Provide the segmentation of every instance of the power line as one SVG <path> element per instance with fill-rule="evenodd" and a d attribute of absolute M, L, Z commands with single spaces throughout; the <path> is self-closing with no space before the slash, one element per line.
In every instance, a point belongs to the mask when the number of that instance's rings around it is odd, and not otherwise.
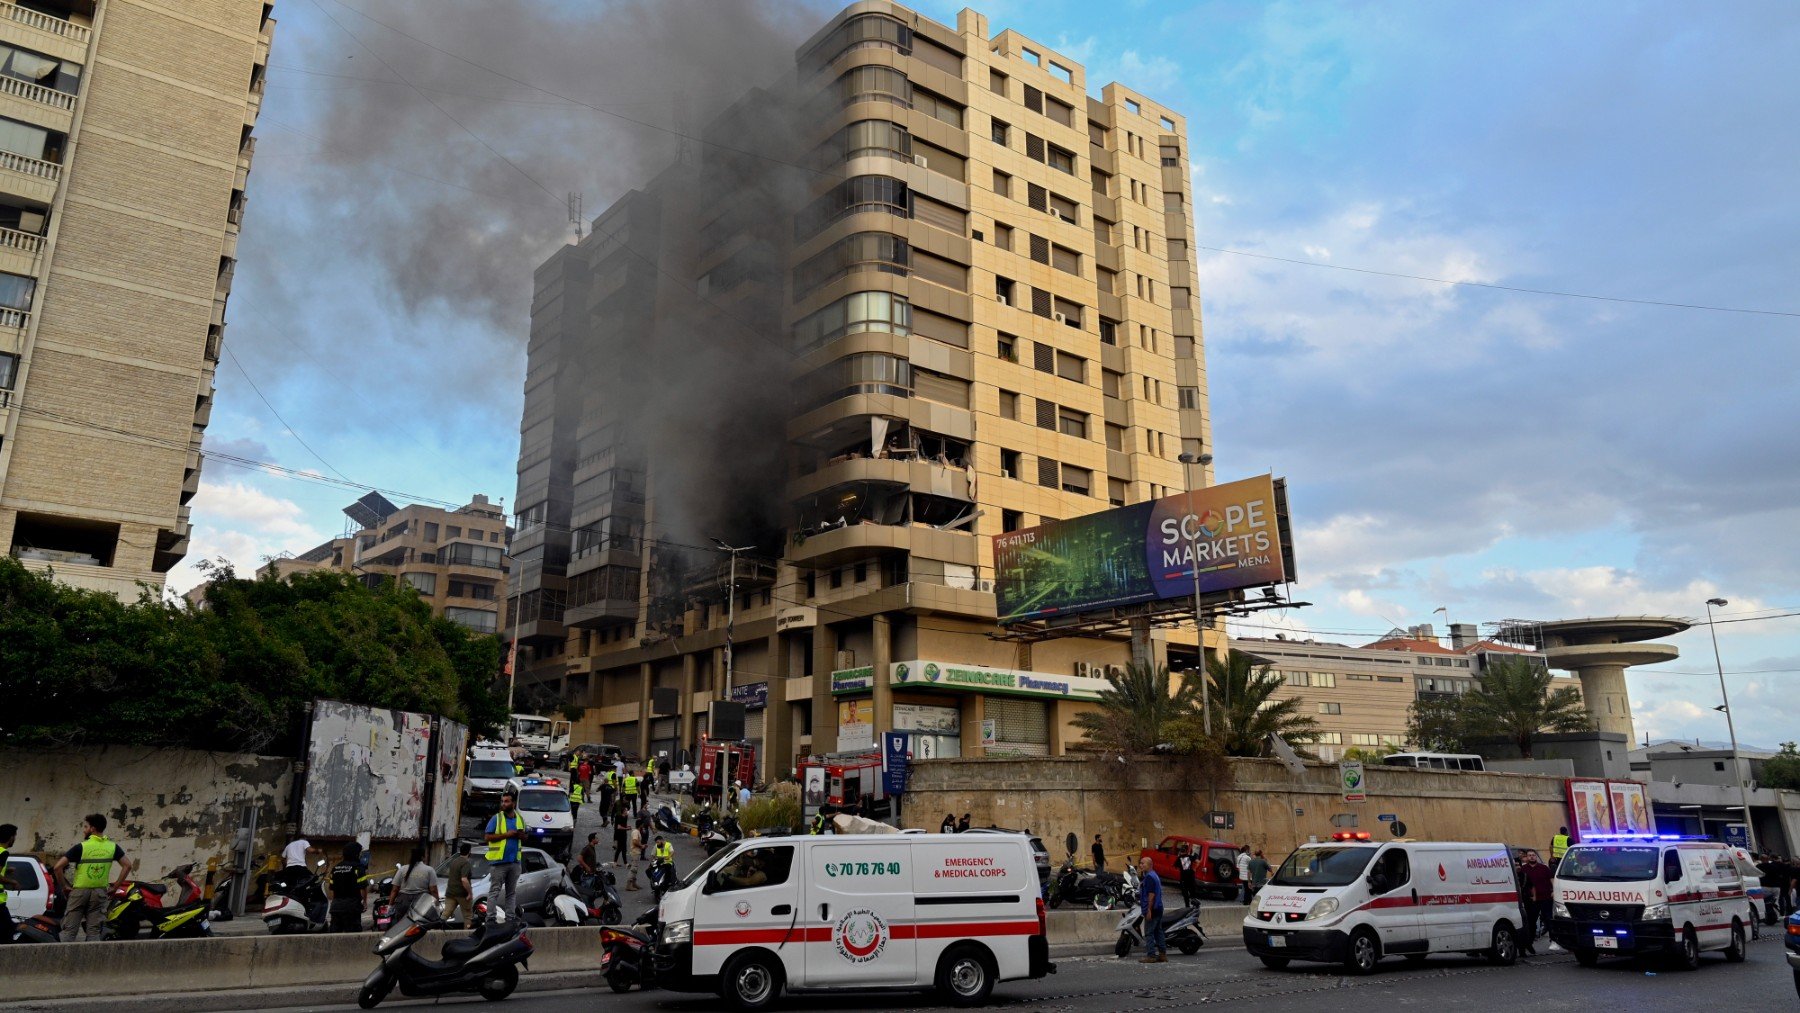
<path fill-rule="evenodd" d="M 1786 311 L 1683 303 L 1513 286 L 1464 280 L 1447 279 L 1413 274 L 1277 256 L 1227 248 L 1196 245 L 1197 249 L 1236 256 L 1364 274 L 1428 282 L 1443 285 L 1480 288 L 1509 292 L 1668 308 L 1678 308 L 1704 311 L 1800 318 L 1800 311 Z"/>
<path fill-rule="evenodd" d="M 328 462 L 301 437 L 298 433 L 280 414 L 273 406 L 229 347 L 222 347 L 222 350 L 256 394 L 258 398 L 292 438 L 302 446 L 326 468 L 348 482 L 347 476 Z"/>

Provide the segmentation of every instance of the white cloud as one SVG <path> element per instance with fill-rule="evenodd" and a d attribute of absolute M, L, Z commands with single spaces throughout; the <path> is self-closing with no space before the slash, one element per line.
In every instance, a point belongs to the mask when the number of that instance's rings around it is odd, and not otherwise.
<path fill-rule="evenodd" d="M 1116 79 L 1137 91 L 1153 96 L 1165 94 L 1173 91 L 1181 80 L 1181 67 L 1174 60 L 1160 56 L 1146 56 L 1135 50 L 1127 50 L 1120 57 L 1117 68 Z M 1110 82 L 1100 81 L 1102 85 Z"/>
<path fill-rule="evenodd" d="M 170 573 L 170 585 L 181 592 L 204 580 L 197 564 L 225 558 L 242 574 L 248 575 L 268 556 L 303 550 L 325 540 L 323 535 L 304 520 L 305 511 L 295 501 L 274 497 L 241 481 L 218 482 L 203 481 L 192 502 L 193 533 L 186 559 Z"/>

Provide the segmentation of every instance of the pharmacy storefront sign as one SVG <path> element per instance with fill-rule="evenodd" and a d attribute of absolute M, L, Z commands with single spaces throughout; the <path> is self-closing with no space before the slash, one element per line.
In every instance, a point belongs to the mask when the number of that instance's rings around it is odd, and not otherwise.
<path fill-rule="evenodd" d="M 966 665 L 924 659 L 897 662 L 889 667 L 889 680 L 893 687 L 943 691 L 958 691 L 1019 696 L 1042 699 L 1099 700 L 1101 692 L 1112 687 L 1107 679 Z"/>

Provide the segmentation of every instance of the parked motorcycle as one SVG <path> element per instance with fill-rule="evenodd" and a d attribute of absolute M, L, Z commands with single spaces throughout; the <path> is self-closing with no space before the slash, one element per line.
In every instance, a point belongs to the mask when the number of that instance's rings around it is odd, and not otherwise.
<path fill-rule="evenodd" d="M 357 1002 L 362 1009 L 375 1008 L 397 986 L 403 996 L 414 997 L 475 993 L 492 1002 L 508 997 L 517 986 L 520 966 L 527 966 L 534 947 L 522 924 L 497 910 L 467 936 L 444 943 L 440 960 L 429 960 L 413 953 L 413 945 L 429 930 L 443 924 L 437 902 L 431 896 L 420 896 L 380 939 L 372 951 L 383 959 L 358 991 Z"/>
<path fill-rule="evenodd" d="M 700 835 L 700 842 L 709 857 L 721 849 L 743 838 L 744 834 L 735 816 L 727 815 Z"/>
<path fill-rule="evenodd" d="M 308 871 L 278 887 L 272 885 L 261 915 L 271 934 L 290 934 L 323 931 L 327 928 L 328 901 L 318 876 Z"/>
<path fill-rule="evenodd" d="M 665 892 L 674 886 L 676 878 L 673 865 L 666 861 L 654 860 L 648 870 L 648 880 L 655 900 L 659 902 Z"/>
<path fill-rule="evenodd" d="M 57 943 L 60 938 L 60 918 L 47 912 L 15 922 L 15 934 L 13 942 L 20 943 Z"/>
<path fill-rule="evenodd" d="M 596 878 L 576 884 L 571 890 L 560 886 L 552 887 L 546 901 L 545 919 L 547 924 L 562 926 L 576 926 L 586 924 L 617 925 L 622 921 L 622 903 L 616 887 L 616 879 L 611 871 L 602 870 Z"/>
<path fill-rule="evenodd" d="M 662 804 L 653 815 L 653 822 L 657 829 L 665 833 L 685 833 L 685 828 L 675 811 L 668 804 Z"/>
<path fill-rule="evenodd" d="M 1075 868 L 1072 860 L 1067 860 L 1062 866 L 1050 892 L 1048 903 L 1053 909 L 1064 905 L 1077 906 L 1091 906 L 1096 910 L 1104 910 L 1113 906 L 1125 889 L 1125 879 L 1117 874 Z"/>
<path fill-rule="evenodd" d="M 162 879 L 177 883 L 178 887 L 171 896 L 170 888 L 162 882 L 123 879 L 112 888 L 105 928 L 110 938 L 128 940 L 138 938 L 147 922 L 153 926 L 163 923 L 173 914 L 186 914 L 198 904 L 204 913 L 205 905 L 201 903 L 202 888 L 190 877 L 195 865 L 190 862 L 169 871 Z M 175 928 L 180 929 L 188 923 L 184 918 Z"/>
<path fill-rule="evenodd" d="M 657 980 L 654 956 L 654 941 L 659 929 L 656 917 L 657 909 L 653 907 L 642 914 L 632 926 L 604 927 L 601 934 L 602 948 L 601 971 L 610 988 L 616 993 L 628 992 L 634 985 L 645 990 L 656 987 Z"/>
<path fill-rule="evenodd" d="M 1165 943 L 1189 955 L 1196 953 L 1206 942 L 1204 931 L 1199 922 L 1201 908 L 1197 904 L 1171 913 L 1166 912 L 1161 918 Z M 1115 944 L 1115 956 L 1126 957 L 1135 947 L 1145 944 L 1145 926 L 1141 906 L 1134 904 L 1122 916 L 1118 925 L 1119 937 Z"/>

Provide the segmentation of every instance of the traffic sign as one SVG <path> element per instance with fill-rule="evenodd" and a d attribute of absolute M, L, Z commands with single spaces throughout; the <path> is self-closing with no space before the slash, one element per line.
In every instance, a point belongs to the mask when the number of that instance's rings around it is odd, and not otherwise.
<path fill-rule="evenodd" d="M 1741 848 L 1748 848 L 1749 844 L 1747 826 L 1742 823 L 1731 823 L 1724 826 L 1724 835 L 1725 843 L 1731 846 Z"/>
<path fill-rule="evenodd" d="M 1364 776 L 1364 766 L 1362 760 L 1349 760 L 1340 762 L 1340 781 L 1344 802 L 1364 802 L 1367 798 Z"/>
<path fill-rule="evenodd" d="M 1398 818 L 1397 814 L 1380 814 L 1377 818 L 1379 822 L 1393 822 L 1399 819 Z"/>

